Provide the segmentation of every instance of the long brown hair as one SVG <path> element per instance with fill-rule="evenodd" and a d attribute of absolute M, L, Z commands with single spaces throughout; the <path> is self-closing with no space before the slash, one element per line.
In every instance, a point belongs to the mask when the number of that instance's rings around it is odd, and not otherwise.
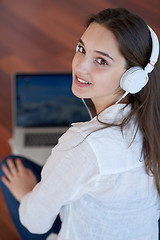
<path fill-rule="evenodd" d="M 123 127 L 132 119 L 133 115 L 136 116 L 136 123 L 142 134 L 143 138 L 142 154 L 144 159 L 145 167 L 147 174 L 153 174 L 159 195 L 160 195 L 160 80 L 158 74 L 158 64 L 156 64 L 155 68 L 149 76 L 149 81 L 147 85 L 139 92 L 135 94 L 129 94 L 128 98 L 128 102 L 131 106 L 131 111 L 128 115 L 119 125 L 123 131 Z M 87 24 L 87 28 L 91 23 L 95 22 L 104 26 L 112 32 L 115 36 L 118 41 L 119 45 L 119 49 L 121 53 L 127 62 L 127 68 L 135 66 L 139 66 L 143 68 L 149 63 L 152 50 L 152 41 L 151 37 L 150 32 L 147 25 L 142 18 L 137 15 L 132 13 L 126 9 L 122 8 L 118 8 L 114 9 L 106 9 L 102 11 L 97 14 L 91 16 Z M 108 127 L 109 127 L 108 123 L 104 123 Z M 117 124 L 112 124 L 111 126 L 115 126 Z"/>

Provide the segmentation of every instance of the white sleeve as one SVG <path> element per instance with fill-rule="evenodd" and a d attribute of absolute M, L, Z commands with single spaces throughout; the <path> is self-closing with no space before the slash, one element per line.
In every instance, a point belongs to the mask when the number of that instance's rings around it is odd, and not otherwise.
<path fill-rule="evenodd" d="M 93 187 L 96 181 L 99 171 L 98 165 L 94 153 L 87 140 L 82 137 L 79 133 L 74 130 L 73 126 L 69 131 L 67 131 L 60 140 L 59 144 L 53 149 L 51 155 L 43 168 L 41 176 L 41 182 L 36 185 L 32 192 L 28 193 L 22 200 L 19 209 L 20 219 L 22 223 L 30 232 L 37 233 L 44 233 L 48 231 L 52 225 L 57 215 L 60 211 L 61 207 L 70 203 L 70 202 L 79 198 Z"/>

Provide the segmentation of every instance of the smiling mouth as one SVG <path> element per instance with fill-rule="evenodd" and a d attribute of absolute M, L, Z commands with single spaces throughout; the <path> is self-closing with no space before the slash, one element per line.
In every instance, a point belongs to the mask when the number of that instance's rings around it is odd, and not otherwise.
<path fill-rule="evenodd" d="M 81 79 L 78 77 L 76 77 L 78 81 L 79 82 L 83 84 L 89 84 L 90 86 L 91 83 Z"/>

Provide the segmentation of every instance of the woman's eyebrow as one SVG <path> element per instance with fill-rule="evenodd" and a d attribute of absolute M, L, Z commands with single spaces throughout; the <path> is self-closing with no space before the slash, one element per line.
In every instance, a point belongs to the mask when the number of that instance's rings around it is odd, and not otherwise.
<path fill-rule="evenodd" d="M 96 50 L 95 52 L 100 54 L 112 60 L 113 61 L 115 60 L 107 53 L 100 51 Z M 79 39 L 79 41 L 84 47 L 85 45 L 82 39 Z"/>
<path fill-rule="evenodd" d="M 85 46 L 84 41 L 83 43 L 82 39 L 79 39 L 79 42 L 83 45 Z"/>
<path fill-rule="evenodd" d="M 111 59 L 113 61 L 115 60 L 107 53 L 100 51 L 95 51 L 95 52 L 100 54 Z"/>

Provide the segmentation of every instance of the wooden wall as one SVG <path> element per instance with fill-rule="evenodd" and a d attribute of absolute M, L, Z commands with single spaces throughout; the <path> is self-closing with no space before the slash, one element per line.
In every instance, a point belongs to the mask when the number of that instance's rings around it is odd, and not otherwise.
<path fill-rule="evenodd" d="M 10 148 L 8 144 L 8 139 L 11 138 L 12 133 L 11 114 L 11 84 L 14 73 L 19 72 L 49 71 L 66 70 L 71 70 L 71 63 L 77 42 L 85 28 L 85 23 L 87 18 L 91 13 L 95 13 L 105 8 L 112 7 L 124 7 L 142 16 L 149 25 L 151 25 L 160 38 L 160 0 L 120 0 L 44 0 L 1 0 L 0 3 L 0 137 L 0 159 L 9 154 L 10 154 Z M 0 240 L 14 240 L 19 239 L 18 235 L 11 221 L 1 193 L 0 191 Z"/>

